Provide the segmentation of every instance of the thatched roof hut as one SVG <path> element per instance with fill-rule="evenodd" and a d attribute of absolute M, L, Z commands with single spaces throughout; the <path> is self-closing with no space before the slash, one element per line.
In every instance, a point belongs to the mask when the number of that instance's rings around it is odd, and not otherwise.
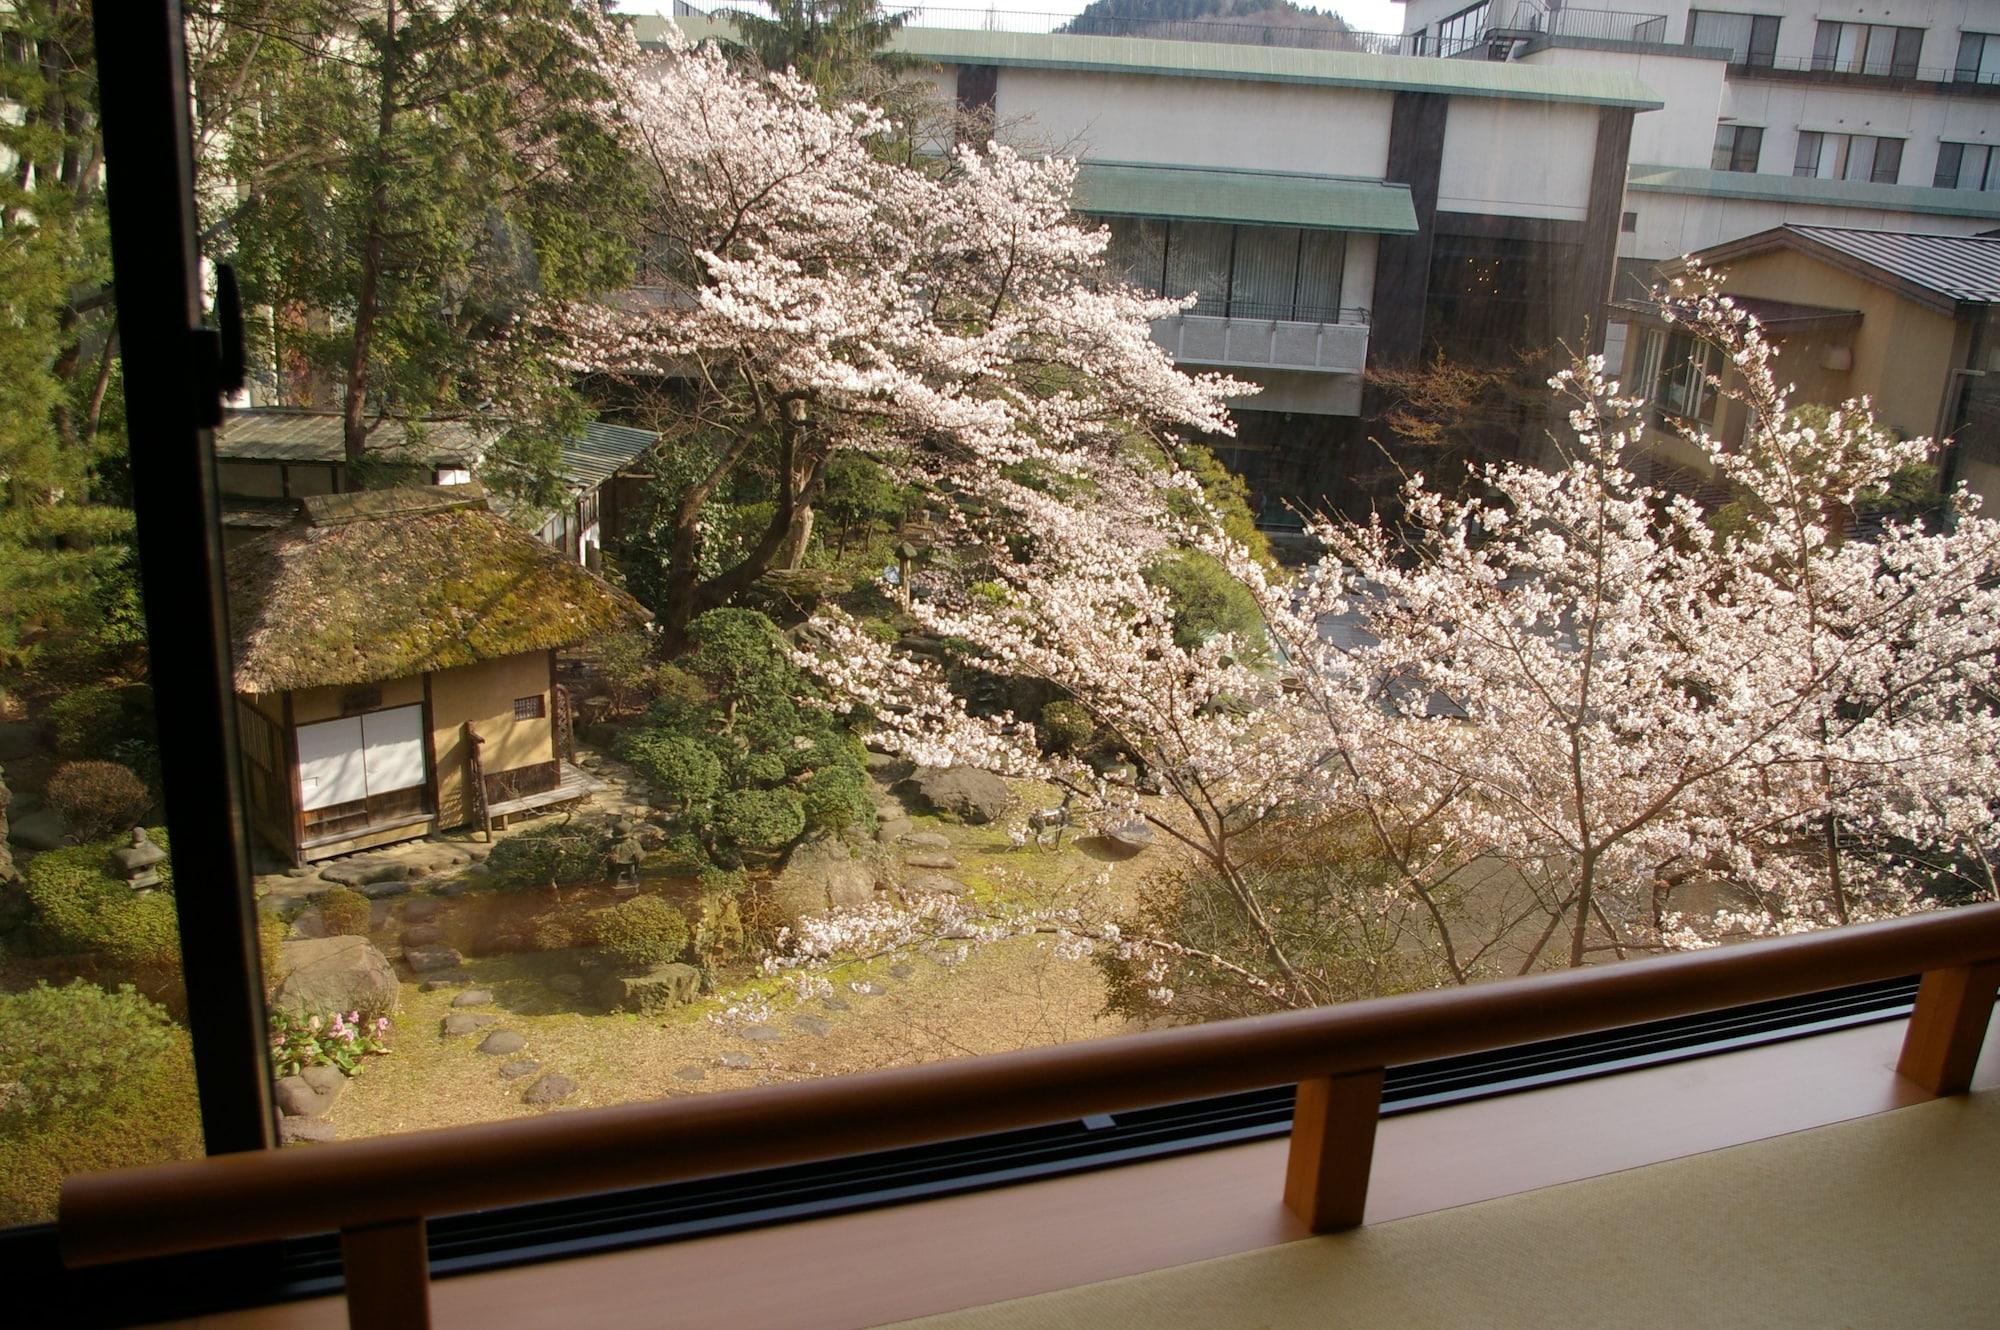
<path fill-rule="evenodd" d="M 303 499 L 299 518 L 230 552 L 228 576 L 237 690 L 248 694 L 377 682 L 572 644 L 646 618 L 645 611 L 625 594 L 490 512 L 479 485 L 453 485 L 356 492 Z"/>

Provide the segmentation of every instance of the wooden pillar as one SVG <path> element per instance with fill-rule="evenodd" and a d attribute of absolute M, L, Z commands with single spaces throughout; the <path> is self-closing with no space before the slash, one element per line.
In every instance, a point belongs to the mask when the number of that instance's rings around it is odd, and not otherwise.
<path fill-rule="evenodd" d="M 419 1218 L 341 1231 L 341 1244 L 350 1330 L 430 1330 L 429 1275 L 424 1219 Z"/>
<path fill-rule="evenodd" d="M 1284 1195 L 1285 1205 L 1316 1234 L 1358 1227 L 1363 1219 L 1384 1076 L 1380 1068 L 1302 1082 L 1297 1088 Z"/>
<path fill-rule="evenodd" d="M 1996 988 L 2000 988 L 2000 961 L 1924 973 L 1897 1066 L 1898 1073 L 1937 1095 L 1959 1094 L 1968 1090 L 1995 1004 Z"/>

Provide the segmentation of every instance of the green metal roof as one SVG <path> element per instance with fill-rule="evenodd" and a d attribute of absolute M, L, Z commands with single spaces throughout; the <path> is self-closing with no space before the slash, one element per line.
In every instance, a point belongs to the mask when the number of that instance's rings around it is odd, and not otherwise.
<path fill-rule="evenodd" d="M 1416 233 L 1418 227 L 1408 187 L 1358 179 L 1283 173 L 1125 163 L 1087 162 L 1081 164 L 1074 204 L 1079 212 L 1103 215 L 1128 215 L 1401 234 Z"/>
<path fill-rule="evenodd" d="M 1650 110 L 1662 108 L 1664 102 L 1638 78 L 1619 72 L 1424 56 L 1397 56 L 1129 37 L 1104 37 L 905 26 L 893 35 L 892 50 L 934 62 L 1321 85 L 1545 102 L 1567 102 Z M 724 20 L 681 17 L 673 20 L 694 40 L 734 35 Z M 644 42 L 652 29 L 642 18 L 637 35 Z"/>
<path fill-rule="evenodd" d="M 1684 194 L 1773 202 L 1816 204 L 1934 215 L 2000 218 L 2000 194 L 1757 173 L 1720 171 L 1701 168 L 1634 164 L 1628 170 L 1628 187 L 1633 191 Z"/>

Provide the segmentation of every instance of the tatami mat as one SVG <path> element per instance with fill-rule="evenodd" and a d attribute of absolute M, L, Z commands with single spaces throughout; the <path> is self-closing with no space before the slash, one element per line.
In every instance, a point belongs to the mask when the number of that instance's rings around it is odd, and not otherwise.
<path fill-rule="evenodd" d="M 902 1323 L 905 1330 L 1332 1330 L 1398 1327 L 1628 1327 L 1889 1328 L 2000 1327 L 2000 1091 L 1943 1100 L 1684 1159 L 1235 1256 Z"/>

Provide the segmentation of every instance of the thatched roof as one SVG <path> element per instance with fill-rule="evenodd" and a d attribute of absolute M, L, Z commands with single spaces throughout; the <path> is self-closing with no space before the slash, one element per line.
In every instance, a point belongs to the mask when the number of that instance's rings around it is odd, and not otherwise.
<path fill-rule="evenodd" d="M 490 512 L 479 485 L 458 485 L 355 492 L 304 499 L 297 519 L 230 552 L 227 567 L 237 690 L 260 693 L 376 682 L 576 643 L 647 617 L 635 600 Z"/>

